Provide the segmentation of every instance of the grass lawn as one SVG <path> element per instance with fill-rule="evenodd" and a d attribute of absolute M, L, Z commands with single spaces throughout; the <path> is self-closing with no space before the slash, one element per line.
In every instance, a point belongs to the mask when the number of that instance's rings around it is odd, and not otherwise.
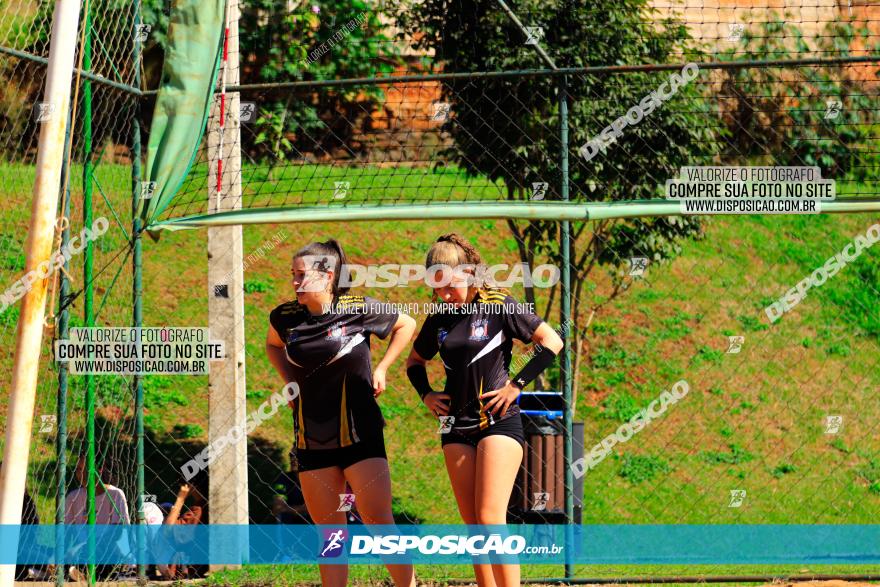
<path fill-rule="evenodd" d="M 668 263 L 649 265 L 645 278 L 596 316 L 588 329 L 574 419 L 585 422 L 585 445 L 593 446 L 681 378 L 689 382 L 689 394 L 585 476 L 584 523 L 689 524 L 875 524 L 880 506 L 880 372 L 878 368 L 880 250 L 869 249 L 772 326 L 762 310 L 877 221 L 869 215 L 829 216 L 741 216 L 708 218 L 703 239 L 684 242 L 681 256 Z M 246 267 L 247 402 L 252 410 L 282 386 L 263 352 L 268 312 L 291 296 L 287 268 L 293 251 L 309 241 L 337 237 L 354 263 L 421 263 L 429 244 L 440 234 L 454 230 L 471 238 L 489 263 L 518 262 L 516 246 L 504 221 L 426 221 L 246 226 L 243 231 L 245 257 L 280 233 L 283 244 Z M 400 360 L 389 372 L 388 388 L 379 401 L 387 421 L 386 441 L 392 473 L 395 511 L 399 518 L 425 523 L 456 523 L 458 517 L 436 437 L 436 426 L 407 383 Z M 207 377 L 151 376 L 145 378 L 146 489 L 161 501 L 173 501 L 178 466 L 207 442 Z M 165 232 L 157 243 L 144 237 L 144 321 L 147 326 L 207 326 L 206 231 Z M 21 275 L 33 169 L 0 165 L 0 282 L 6 287 Z M 130 324 L 131 261 L 125 255 L 126 236 L 115 223 L 96 245 L 98 326 Z M 352 181 L 355 201 L 370 197 L 359 177 L 364 170 L 312 166 L 299 169 L 296 177 L 245 176 L 246 192 L 292 203 L 331 202 L 336 181 Z M 273 479 L 285 465 L 292 436 L 290 418 L 280 415 L 262 425 L 249 438 L 251 514 L 259 523 L 268 523 Z M 423 171 L 399 181 L 387 167 L 372 188 L 413 200 L 413 189 L 447 200 L 499 194 L 498 187 L 452 173 Z M 100 438 L 119 458 L 133 459 L 132 401 L 123 378 L 98 378 Z M 54 501 L 54 433 L 34 433 L 29 486 L 44 520 L 50 520 Z M 94 216 L 127 217 L 129 168 L 100 164 Z M 578 568 L 577 575 L 591 577 L 657 574 L 800 573 L 802 569 L 660 567 Z M 251 567 L 213 580 L 243 585 L 292 584 L 317 577 L 315 568 Z M 50 364 L 49 341 L 45 341 L 36 413 L 54 414 L 56 372 Z M 0 371 L 10 374 L 17 307 L 0 314 Z M 83 428 L 83 377 L 71 377 L 69 426 L 75 443 Z M 428 302 L 429 290 L 423 286 L 361 291 L 393 302 Z M 593 272 L 583 294 L 586 302 L 608 290 L 609 276 L 601 269 Z M 438 568 L 422 572 L 437 579 L 473 576 L 466 567 Z M 353 567 L 352 576 L 369 583 L 387 577 L 385 570 Z M 81 230 L 81 194 L 73 193 L 73 230 Z M 560 576 L 562 569 L 527 567 L 523 576 Z M 729 335 L 746 336 L 741 353 L 727 353 Z M 82 289 L 82 256 L 72 260 L 75 290 Z M 119 484 L 133 495 L 134 470 L 120 472 Z M 816 568 L 809 573 L 868 572 L 857 567 Z M 826 417 L 843 416 L 841 430 L 826 434 Z M 747 492 L 741 507 L 729 507 L 733 489 Z M 204 200 L 201 196 L 176 212 L 195 213 Z M 81 324 L 84 300 L 81 295 L 72 304 Z M 545 310 L 547 292 L 539 290 L 538 309 Z M 429 370 L 433 381 L 441 381 L 439 363 Z M 554 307 L 548 321 L 558 326 L 558 310 Z M 0 398 L 0 418 L 5 418 L 6 396 Z"/>

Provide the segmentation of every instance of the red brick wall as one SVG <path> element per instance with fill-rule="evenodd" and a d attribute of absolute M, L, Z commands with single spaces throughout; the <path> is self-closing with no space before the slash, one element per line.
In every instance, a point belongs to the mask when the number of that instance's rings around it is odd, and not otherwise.
<path fill-rule="evenodd" d="M 871 35 L 867 39 L 858 41 L 852 48 L 853 55 L 866 54 L 865 47 L 880 43 L 880 3 L 873 0 L 851 0 L 851 6 L 844 0 L 652 0 L 651 5 L 658 10 L 659 16 L 674 15 L 687 22 L 693 36 L 709 55 L 734 47 L 737 41 L 729 40 L 731 24 L 745 23 L 748 28 L 769 20 L 774 12 L 799 28 L 811 46 L 815 46 L 814 36 L 821 34 L 829 22 L 839 21 L 867 27 Z M 362 131 L 355 135 L 355 140 L 367 148 L 370 161 L 378 164 L 404 162 L 425 163 L 433 160 L 433 153 L 451 142 L 448 136 L 441 136 L 439 130 L 442 120 L 433 119 L 436 104 L 442 100 L 440 83 L 436 82 L 421 82 L 385 86 L 386 99 L 382 107 L 370 113 Z M 877 85 L 877 64 L 849 66 L 850 76 Z M 415 55 L 411 64 L 398 68 L 394 76 L 417 73 Z"/>

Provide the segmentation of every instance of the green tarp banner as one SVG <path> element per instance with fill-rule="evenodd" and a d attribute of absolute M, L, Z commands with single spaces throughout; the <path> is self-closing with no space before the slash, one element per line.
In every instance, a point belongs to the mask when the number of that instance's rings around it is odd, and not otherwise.
<path fill-rule="evenodd" d="M 225 24 L 225 0 L 177 0 L 172 12 L 162 78 L 157 97 L 147 151 L 145 181 L 154 182 L 151 197 L 140 199 L 138 211 L 147 228 L 169 204 L 181 186 L 194 160 L 204 132 L 220 62 Z"/>

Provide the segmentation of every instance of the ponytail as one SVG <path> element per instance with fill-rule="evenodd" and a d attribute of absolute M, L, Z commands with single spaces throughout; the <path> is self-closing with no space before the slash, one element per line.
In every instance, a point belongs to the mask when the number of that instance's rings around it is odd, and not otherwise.
<path fill-rule="evenodd" d="M 341 277 L 345 272 L 346 278 L 346 283 L 350 283 L 348 272 L 348 267 L 347 258 L 340 243 L 335 239 L 329 239 L 323 244 L 335 250 L 337 259 L 336 270 L 332 287 L 334 295 L 343 295 L 349 291 L 349 286 L 340 286 Z"/>

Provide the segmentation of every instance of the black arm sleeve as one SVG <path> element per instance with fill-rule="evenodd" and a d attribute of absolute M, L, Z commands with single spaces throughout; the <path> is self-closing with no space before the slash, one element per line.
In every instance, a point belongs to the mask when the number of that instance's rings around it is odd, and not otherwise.
<path fill-rule="evenodd" d="M 411 383 L 418 393 L 422 401 L 427 394 L 433 392 L 433 390 L 428 379 L 426 367 L 422 364 L 412 364 L 406 371 L 408 377 Z"/>
<path fill-rule="evenodd" d="M 521 389 L 523 389 L 536 378 L 542 372 L 555 361 L 557 355 L 545 347 L 542 347 L 512 380 L 512 383 Z"/>

